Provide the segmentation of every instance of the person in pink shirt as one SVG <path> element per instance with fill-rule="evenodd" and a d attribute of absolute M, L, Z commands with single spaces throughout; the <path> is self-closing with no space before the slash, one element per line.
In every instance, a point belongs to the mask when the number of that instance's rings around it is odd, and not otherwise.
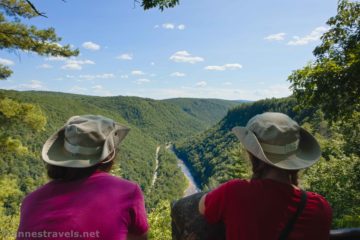
<path fill-rule="evenodd" d="M 42 158 L 46 162 L 48 176 L 53 180 L 26 196 L 21 205 L 20 223 L 17 234 L 17 239 L 103 239 L 107 240 L 140 239 L 147 239 L 148 224 L 142 191 L 136 183 L 112 176 L 109 172 L 116 156 L 117 150 L 120 143 L 129 132 L 129 128 L 123 126 L 106 117 L 92 115 L 72 116 L 64 126 L 49 138 L 45 143 L 42 150 Z"/>

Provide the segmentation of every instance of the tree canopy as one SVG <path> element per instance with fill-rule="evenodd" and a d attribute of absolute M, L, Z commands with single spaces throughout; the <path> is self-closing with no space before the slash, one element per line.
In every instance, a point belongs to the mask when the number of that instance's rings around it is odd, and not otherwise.
<path fill-rule="evenodd" d="M 78 55 L 79 51 L 77 49 L 73 49 L 68 45 L 63 46 L 59 44 L 61 38 L 57 36 L 54 28 L 40 29 L 32 25 L 28 26 L 20 21 L 24 19 L 29 19 L 41 16 L 45 17 L 44 13 L 40 13 L 30 1 L 24 0 L 2 0 L 0 3 L 0 50 L 17 51 L 19 50 L 36 53 L 40 55 L 69 57 Z M 12 74 L 12 70 L 7 66 L 0 64 L 0 80 L 6 79 Z"/>
<path fill-rule="evenodd" d="M 56 35 L 55 28 L 39 29 L 35 26 L 22 23 L 23 20 L 38 17 L 47 17 L 45 14 L 37 9 L 30 0 L 0 0 L 0 50 L 6 50 L 12 52 L 22 51 L 35 53 L 42 56 L 58 56 L 67 57 L 76 56 L 80 53 L 78 49 L 72 49 L 70 45 L 60 45 L 61 38 Z M 9 135 L 5 133 L 4 129 L 16 127 L 19 124 L 37 130 L 42 129 L 46 122 L 46 117 L 42 114 L 41 110 L 38 106 L 25 103 L 21 103 L 4 97 L 0 95 L 0 131 L 0 147 L 3 151 L 7 151 L 21 153 L 25 153 L 26 149 L 18 138 Z M 147 9 L 157 7 L 162 10 L 169 7 L 174 7 L 178 2 L 178 0 L 142 0 L 142 8 Z M 7 66 L 0 63 L 0 80 L 7 79 L 14 72 Z"/>
<path fill-rule="evenodd" d="M 168 8 L 175 7 L 179 2 L 179 0 L 143 0 L 142 2 L 142 6 L 144 9 L 145 10 L 152 8 L 158 7 L 161 10 L 165 10 L 163 9 Z"/>
<path fill-rule="evenodd" d="M 45 13 L 40 12 L 29 0 L 2 0 L 0 3 L 0 50 L 18 51 L 19 50 L 31 52 L 41 55 L 70 57 L 79 55 L 79 50 L 70 48 L 72 47 L 68 44 L 63 46 L 59 44 L 61 38 L 57 36 L 54 28 L 40 29 L 34 26 L 28 26 L 20 21 L 24 19 L 29 19 L 37 17 L 46 17 Z M 145 10 L 158 7 L 161 10 L 176 6 L 179 2 L 179 0 L 142 0 L 141 5 Z M 3 64 L 0 64 L 0 80 L 6 79 L 13 73 L 11 69 Z"/>
<path fill-rule="evenodd" d="M 299 106 L 306 107 L 319 105 L 323 111 L 326 118 L 332 121 L 351 119 L 355 113 L 360 111 L 360 2 L 351 2 L 347 0 L 340 0 L 338 6 L 337 15 L 330 18 L 327 22 L 329 29 L 321 38 L 322 42 L 313 52 L 316 58 L 316 61 L 310 63 L 303 68 L 295 71 L 289 76 L 289 80 L 292 84 L 294 94 L 300 102 Z"/>

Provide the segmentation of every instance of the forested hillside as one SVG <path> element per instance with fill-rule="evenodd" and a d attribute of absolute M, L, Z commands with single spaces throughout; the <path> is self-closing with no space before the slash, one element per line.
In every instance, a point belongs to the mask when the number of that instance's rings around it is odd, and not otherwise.
<path fill-rule="evenodd" d="M 98 114 L 106 116 L 130 127 L 131 131 L 122 144 L 117 161 L 112 171 L 113 174 L 138 182 L 144 191 L 148 210 L 153 209 L 161 201 L 180 198 L 187 185 L 183 174 L 177 165 L 177 159 L 165 149 L 165 143 L 171 141 L 200 132 L 216 122 L 204 121 L 196 116 L 202 115 L 194 111 L 195 115 L 190 114 L 183 110 L 184 104 L 180 106 L 174 103 L 134 97 L 97 97 L 49 92 L 21 92 L 0 90 L 1 99 L 0 106 L 0 116 L 4 125 L 0 126 L 1 130 L 1 136 L 9 136 L 13 139 L 21 140 L 21 152 L 12 151 L 5 147 L 0 154 L 0 184 L 2 191 L 0 191 L 0 222 L 11 224 L 6 229 L 16 228 L 20 201 L 28 193 L 47 181 L 45 174 L 44 165 L 40 157 L 42 145 L 49 136 L 64 124 L 70 116 L 86 114 Z M 13 111 L 18 111 L 15 107 L 19 103 L 33 104 L 24 107 L 36 106 L 43 122 L 44 128 L 37 131 L 23 126 L 21 120 L 16 125 L 14 121 L 6 121 Z M 154 185 L 151 184 L 155 170 L 155 153 L 157 146 L 161 146 L 158 159 L 157 178 Z M 222 109 L 227 109 L 233 105 L 224 100 Z M 206 107 L 206 100 L 202 104 L 207 110 L 211 116 L 211 107 Z M 220 113 L 215 111 L 214 119 L 219 118 Z M 34 125 L 39 124 L 36 117 L 32 119 Z M 209 106 L 213 105 L 215 101 L 209 101 Z M 8 145 L 17 144 L 17 142 L 9 142 Z M 222 103 L 220 100 L 217 106 L 221 107 Z M 192 100 L 187 100 L 190 105 Z"/>
<path fill-rule="evenodd" d="M 209 127 L 221 120 L 227 113 L 229 109 L 243 102 L 244 101 L 232 101 L 217 99 L 203 99 L 181 98 L 175 98 L 173 99 L 162 100 L 165 102 L 171 103 L 181 107 L 181 109 L 190 115 L 195 117 L 208 125 Z"/>
<path fill-rule="evenodd" d="M 30 171 L 35 173 L 31 177 L 41 173 L 42 163 L 37 160 L 43 143 L 49 135 L 58 129 L 71 116 L 85 114 L 100 114 L 114 119 L 119 122 L 131 127 L 131 132 L 124 142 L 120 156 L 120 164 L 121 174 L 125 177 L 139 182 L 144 190 L 148 188 L 154 167 L 154 159 L 156 146 L 167 141 L 173 141 L 185 136 L 188 136 L 205 129 L 208 124 L 216 122 L 204 122 L 196 116 L 201 115 L 195 109 L 195 117 L 182 110 L 183 104 L 179 108 L 176 103 L 171 104 L 163 101 L 133 97 L 94 97 L 61 93 L 45 92 L 30 92 L 0 91 L 3 96 L 17 101 L 35 104 L 39 106 L 42 110 L 47 119 L 47 124 L 44 131 L 35 134 L 34 132 L 24 132 L 23 129 L 13 126 L 13 129 L 5 130 L 15 138 L 20 137 L 24 145 L 31 149 L 33 156 L 28 161 L 12 160 L 6 160 L 7 162 L 1 165 L 1 173 L 10 173 L 20 176 L 22 172 L 16 172 L 25 169 L 19 166 L 34 161 L 31 165 L 32 167 Z M 223 110 L 233 105 L 226 101 L 219 101 L 218 106 L 223 106 Z M 207 107 L 209 116 L 211 114 L 211 108 Z M 209 101 L 209 106 L 213 105 L 215 101 Z M 16 157 L 11 154 L 8 158 L 12 159 Z M 206 100 L 204 100 L 202 106 L 206 107 Z M 215 111 L 215 115 L 219 118 L 219 113 Z M 187 100 L 190 105 L 192 100 Z M 2 157 L 3 162 L 6 157 Z"/>
<path fill-rule="evenodd" d="M 177 142 L 175 146 L 178 156 L 187 161 L 187 163 L 198 182 L 204 190 L 213 188 L 219 184 L 233 178 L 247 178 L 251 177 L 246 153 L 230 129 L 236 126 L 245 126 L 248 120 L 255 115 L 268 111 L 282 112 L 287 114 L 316 136 L 320 143 L 323 153 L 320 162 L 308 170 L 302 173 L 303 177 L 301 185 L 308 190 L 318 192 L 326 197 L 332 205 L 334 212 L 334 227 L 349 226 L 360 226 L 360 211 L 358 203 L 360 202 L 360 187 L 359 183 L 360 169 L 360 159 L 357 151 L 353 147 L 358 143 L 346 141 L 355 134 L 349 132 L 350 124 L 338 122 L 330 126 L 321 111 L 315 108 L 298 111 L 293 110 L 297 105 L 295 98 L 285 98 L 283 99 L 269 99 L 241 105 L 229 111 L 225 118 L 212 128 L 196 136 L 183 141 Z"/>

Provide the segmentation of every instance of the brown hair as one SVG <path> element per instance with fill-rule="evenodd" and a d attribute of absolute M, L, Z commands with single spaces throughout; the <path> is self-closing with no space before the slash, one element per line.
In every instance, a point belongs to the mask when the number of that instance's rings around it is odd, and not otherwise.
<path fill-rule="evenodd" d="M 46 164 L 47 173 L 48 177 L 54 180 L 74 181 L 79 179 L 86 178 L 90 176 L 97 170 L 108 172 L 110 171 L 113 165 L 115 157 L 114 158 L 114 159 L 105 163 L 100 163 L 94 166 L 85 168 L 74 168 L 58 166 L 53 165 L 49 164 Z M 107 162 L 107 159 L 103 160 Z"/>
<path fill-rule="evenodd" d="M 267 164 L 252 154 L 253 153 L 248 152 L 249 158 L 252 164 L 252 173 L 253 171 L 252 179 L 262 179 L 269 170 L 274 168 L 276 168 L 272 166 L 268 164 Z M 288 173 L 291 184 L 298 186 L 298 170 L 281 170 Z"/>

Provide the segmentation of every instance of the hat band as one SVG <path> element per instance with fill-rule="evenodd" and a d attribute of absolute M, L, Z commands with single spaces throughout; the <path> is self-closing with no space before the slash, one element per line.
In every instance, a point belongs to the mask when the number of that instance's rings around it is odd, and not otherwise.
<path fill-rule="evenodd" d="M 70 144 L 69 142 L 65 140 L 64 142 L 64 146 L 67 151 L 72 153 L 74 154 L 89 155 L 93 155 L 101 152 L 102 148 L 102 146 L 92 148 L 79 146 Z"/>
<path fill-rule="evenodd" d="M 294 151 L 298 149 L 299 141 L 300 140 L 297 140 L 293 142 L 285 145 L 273 145 L 264 143 L 260 143 L 261 146 L 264 152 L 272 153 L 277 154 L 287 154 Z"/>

